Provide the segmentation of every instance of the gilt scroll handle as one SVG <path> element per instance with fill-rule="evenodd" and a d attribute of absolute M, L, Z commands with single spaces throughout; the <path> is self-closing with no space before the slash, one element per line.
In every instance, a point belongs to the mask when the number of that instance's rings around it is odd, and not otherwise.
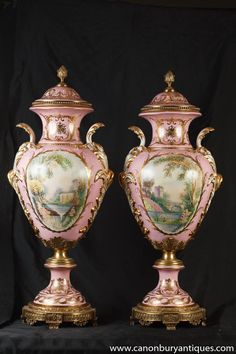
<path fill-rule="evenodd" d="M 205 136 L 210 132 L 214 131 L 215 129 L 211 127 L 206 127 L 208 128 L 205 128 L 198 134 L 196 144 L 197 150 L 204 153 L 205 156 L 208 160 L 216 173 L 214 177 L 215 189 L 216 190 L 218 190 L 223 180 L 223 179 L 222 175 L 217 173 L 216 171 L 216 167 L 214 159 L 209 151 L 204 147 L 203 147 L 201 143 Z"/>
<path fill-rule="evenodd" d="M 88 131 L 86 135 L 86 143 L 89 144 L 93 144 L 92 138 L 95 132 L 100 128 L 106 126 L 103 123 L 99 122 L 100 123 L 96 123 L 91 126 Z"/>
<path fill-rule="evenodd" d="M 33 130 L 28 124 L 24 123 L 20 123 L 16 125 L 16 127 L 24 129 L 29 135 L 30 137 L 30 143 L 36 144 L 35 143 L 36 139 L 35 134 Z"/>
<path fill-rule="evenodd" d="M 130 126 L 128 129 L 132 131 L 137 135 L 140 140 L 140 145 L 138 146 L 145 146 L 146 141 L 145 136 L 143 132 L 139 127 L 135 126 Z"/>
<path fill-rule="evenodd" d="M 208 133 L 214 131 L 215 129 L 211 127 L 207 127 L 202 130 L 201 131 L 198 135 L 197 137 L 196 144 L 197 149 L 200 149 L 202 147 L 201 143 L 202 141 Z"/>

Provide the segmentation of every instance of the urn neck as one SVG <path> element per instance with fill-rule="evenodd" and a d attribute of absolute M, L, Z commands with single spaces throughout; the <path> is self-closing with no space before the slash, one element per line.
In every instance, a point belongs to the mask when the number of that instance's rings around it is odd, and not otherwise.
<path fill-rule="evenodd" d="M 81 143 L 80 134 L 80 127 L 81 121 L 86 114 L 90 113 L 94 109 L 86 108 L 82 109 L 68 108 L 52 109 L 48 109 L 36 108 L 34 107 L 30 109 L 40 116 L 42 123 L 42 135 L 39 141 L 40 144 L 52 143 L 69 144 L 76 144 Z"/>
<path fill-rule="evenodd" d="M 73 268 L 77 265 L 76 264 L 73 259 L 68 257 L 67 254 L 67 249 L 61 249 L 57 248 L 59 249 L 54 249 L 54 254 L 52 257 L 48 258 L 45 264 L 46 267 L 49 268 L 55 268 L 62 267 L 69 268 Z"/>
<path fill-rule="evenodd" d="M 176 258 L 176 255 L 174 251 L 165 251 L 167 250 L 163 251 L 162 258 L 157 260 L 154 265 L 154 267 L 163 266 L 183 266 L 183 262 L 180 260 Z"/>
<path fill-rule="evenodd" d="M 201 115 L 200 113 L 186 113 L 188 114 L 172 112 L 174 113 L 165 112 L 167 113 L 145 114 L 139 114 L 144 118 L 149 121 L 152 126 L 152 138 L 150 146 L 164 147 L 182 147 L 193 148 L 189 140 L 189 135 L 188 133 L 190 124 L 193 119 Z"/>

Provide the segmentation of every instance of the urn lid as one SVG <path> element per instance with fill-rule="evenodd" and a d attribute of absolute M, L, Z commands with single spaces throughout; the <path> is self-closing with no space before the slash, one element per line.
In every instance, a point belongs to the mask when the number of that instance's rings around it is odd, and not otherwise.
<path fill-rule="evenodd" d="M 144 114 L 143 113 L 175 111 L 178 112 L 198 112 L 199 108 L 195 106 L 190 104 L 186 98 L 180 93 L 174 90 L 171 84 L 175 81 L 175 77 L 172 71 L 168 71 L 164 77 L 167 84 L 165 91 L 158 94 L 154 97 L 150 103 L 142 108 L 140 115 Z"/>
<path fill-rule="evenodd" d="M 92 105 L 86 101 L 82 99 L 78 92 L 77 92 L 72 88 L 68 86 L 64 81 L 68 74 L 67 69 L 62 65 L 57 71 L 57 75 L 60 81 L 57 85 L 47 90 L 40 99 L 35 100 L 32 104 L 32 108 L 35 107 L 46 108 L 65 107 L 69 107 L 88 108 L 92 110 Z"/>

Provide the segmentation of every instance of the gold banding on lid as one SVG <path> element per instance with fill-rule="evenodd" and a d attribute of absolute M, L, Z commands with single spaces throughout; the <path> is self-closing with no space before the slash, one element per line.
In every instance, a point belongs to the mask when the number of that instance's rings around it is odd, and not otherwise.
<path fill-rule="evenodd" d="M 169 111 L 174 112 L 199 112 L 199 108 L 195 106 L 190 104 L 186 98 L 180 93 L 174 90 L 172 86 L 175 80 L 175 76 L 172 71 L 169 70 L 164 76 L 164 80 L 167 86 L 164 92 L 157 94 L 149 104 L 144 106 L 141 110 L 140 116 L 144 113 L 167 112 Z"/>
<path fill-rule="evenodd" d="M 82 99 L 78 92 L 77 92 L 72 88 L 68 86 L 65 82 L 66 77 L 68 76 L 68 72 L 65 66 L 62 65 L 57 71 L 57 75 L 60 81 L 57 85 L 47 90 L 41 98 L 36 100 L 32 103 L 32 107 L 47 108 L 65 107 L 86 108 L 93 110 L 92 105 L 88 102 Z"/>

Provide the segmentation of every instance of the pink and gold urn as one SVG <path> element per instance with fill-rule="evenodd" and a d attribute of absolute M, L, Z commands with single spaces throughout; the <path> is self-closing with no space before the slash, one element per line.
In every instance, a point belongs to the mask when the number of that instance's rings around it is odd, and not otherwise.
<path fill-rule="evenodd" d="M 113 178 L 113 172 L 109 170 L 106 156 L 102 147 L 91 139 L 97 128 L 103 127 L 103 123 L 98 123 L 91 126 L 86 135 L 86 143 L 81 142 L 79 131 L 81 121 L 85 115 L 93 111 L 91 104 L 82 99 L 78 93 L 64 82 L 67 75 L 67 69 L 63 66 L 56 72 L 61 81 L 58 85 L 46 91 L 42 98 L 34 101 L 30 109 L 39 115 L 42 121 L 43 129 L 41 140 L 36 144 L 34 131 L 27 124 L 21 123 L 16 126 L 24 129 L 30 136 L 30 141 L 23 143 L 20 147 L 16 155 L 13 168 L 8 174 L 9 180 L 16 192 L 26 216 L 32 226 L 37 237 L 42 241 L 44 245 L 53 249 L 54 255 L 46 261 L 45 266 L 50 270 L 51 276 L 49 285 L 39 293 L 31 303 L 23 307 L 22 316 L 26 323 L 33 324 L 39 321 L 46 322 L 50 328 L 58 328 L 62 322 L 70 322 L 81 327 L 89 322 L 96 323 L 96 311 L 86 301 L 82 294 L 72 287 L 70 280 L 70 272 L 76 265 L 74 261 L 67 256 L 67 251 L 75 246 L 88 230 L 96 215 L 105 193 Z"/>
<path fill-rule="evenodd" d="M 142 108 L 140 115 L 151 123 L 152 129 L 152 140 L 149 146 L 145 147 L 145 137 L 140 128 L 133 126 L 129 128 L 140 138 L 140 145 L 130 151 L 125 161 L 124 170 L 120 175 L 120 181 L 125 190 L 134 216 L 146 238 L 150 241 L 155 249 L 162 250 L 163 254 L 161 259 L 157 260 L 153 267 L 159 272 L 159 281 L 156 287 L 145 296 L 142 302 L 132 309 L 131 324 L 136 321 L 143 325 L 149 325 L 155 322 L 162 322 L 168 330 L 175 329 L 177 324 L 183 320 L 194 325 L 205 324 L 206 316 L 206 311 L 193 301 L 189 294 L 180 287 L 178 280 L 179 271 L 184 268 L 182 261 L 176 258 L 175 252 L 183 249 L 194 236 L 208 209 L 214 194 L 222 182 L 222 176 L 217 173 L 214 159 L 211 154 L 201 143 L 206 134 L 215 129 L 206 127 L 198 135 L 195 149 L 189 142 L 188 131 L 191 121 L 201 115 L 198 108 L 190 104 L 184 96 L 173 89 L 174 75 L 170 71 L 164 76 L 167 87 L 165 91 L 155 96 L 151 103 Z"/>

